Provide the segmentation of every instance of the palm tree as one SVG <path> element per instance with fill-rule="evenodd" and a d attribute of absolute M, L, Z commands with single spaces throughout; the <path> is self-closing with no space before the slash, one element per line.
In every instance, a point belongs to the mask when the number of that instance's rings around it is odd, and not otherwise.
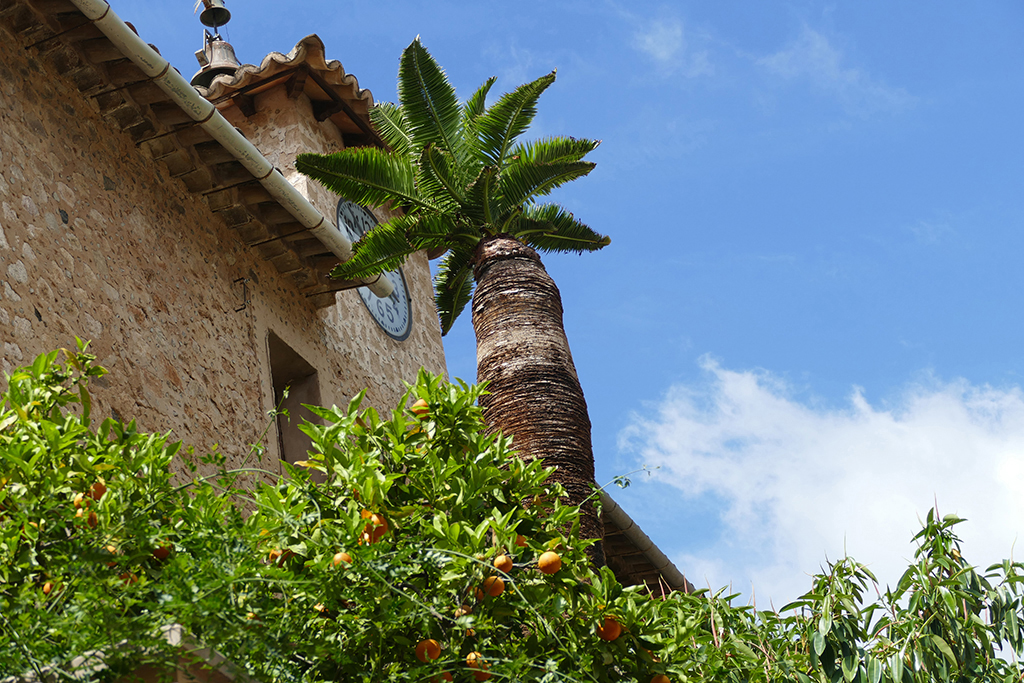
<path fill-rule="evenodd" d="M 515 89 L 487 108 L 485 101 L 495 78 L 489 79 L 462 105 L 443 71 L 417 38 L 402 54 L 399 75 L 399 104 L 382 103 L 371 111 L 372 120 L 390 149 L 354 148 L 330 155 L 301 154 L 296 168 L 347 199 L 363 205 L 400 207 L 404 212 L 370 231 L 355 245 L 354 256 L 331 272 L 337 278 L 365 277 L 396 268 L 411 254 L 424 248 L 433 254 L 445 253 L 433 285 L 442 334 L 446 334 L 472 296 L 472 318 L 477 340 L 478 382 L 486 382 L 490 394 L 480 400 L 489 427 L 513 435 L 516 449 L 558 467 L 556 478 L 566 487 L 570 501 L 578 505 L 591 496 L 594 472 L 589 415 L 564 332 L 560 294 L 536 252 L 582 252 L 600 249 L 610 243 L 559 205 L 537 201 L 557 187 L 588 174 L 595 165 L 582 159 L 598 145 L 597 141 L 560 137 L 520 142 L 534 117 L 539 96 L 556 80 L 553 72 Z M 603 531 L 595 509 L 586 504 L 581 530 L 587 537 L 600 539 Z M 604 563 L 599 543 L 591 555 L 598 564 Z"/>

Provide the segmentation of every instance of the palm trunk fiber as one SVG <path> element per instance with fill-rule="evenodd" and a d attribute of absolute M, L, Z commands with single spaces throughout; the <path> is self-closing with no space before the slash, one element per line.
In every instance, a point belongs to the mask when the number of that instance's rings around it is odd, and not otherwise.
<path fill-rule="evenodd" d="M 476 287 L 472 305 L 473 326 L 476 334 L 478 382 L 487 381 L 490 394 L 479 399 L 488 428 L 513 435 L 513 446 L 525 457 L 542 458 L 546 465 L 558 467 L 554 477 L 567 491 L 568 502 L 581 506 L 581 536 L 599 540 L 590 550 L 590 557 L 597 567 L 605 564 L 602 547 L 603 527 L 590 499 L 595 474 L 588 411 L 563 327 L 563 311 L 559 291 L 532 248 L 511 237 L 499 236 L 482 240 L 475 255 L 474 272 Z"/>

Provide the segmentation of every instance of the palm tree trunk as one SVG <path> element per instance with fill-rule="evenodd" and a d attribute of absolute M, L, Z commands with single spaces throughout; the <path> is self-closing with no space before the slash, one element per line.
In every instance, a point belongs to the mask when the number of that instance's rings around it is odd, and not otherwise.
<path fill-rule="evenodd" d="M 485 421 L 491 429 L 513 435 L 513 446 L 525 457 L 538 457 L 559 469 L 553 477 L 565 487 L 569 503 L 580 505 L 591 496 L 595 476 L 589 415 L 563 327 L 562 306 L 559 291 L 532 248 L 509 236 L 486 237 L 480 244 L 474 258 L 475 292 L 471 311 L 477 342 L 477 382 L 487 381 L 490 394 L 480 399 Z M 581 536 L 600 540 L 591 548 L 590 557 L 597 567 L 605 564 L 600 541 L 604 530 L 591 500 L 581 507 Z"/>

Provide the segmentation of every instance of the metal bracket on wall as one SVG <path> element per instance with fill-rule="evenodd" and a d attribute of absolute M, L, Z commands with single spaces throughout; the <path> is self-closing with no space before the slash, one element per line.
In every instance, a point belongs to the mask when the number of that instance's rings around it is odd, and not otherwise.
<path fill-rule="evenodd" d="M 233 285 L 241 285 L 241 305 L 234 309 L 236 313 L 246 310 L 250 301 L 249 291 L 247 285 L 250 280 L 251 279 L 243 277 L 244 278 L 239 278 L 233 281 Z"/>

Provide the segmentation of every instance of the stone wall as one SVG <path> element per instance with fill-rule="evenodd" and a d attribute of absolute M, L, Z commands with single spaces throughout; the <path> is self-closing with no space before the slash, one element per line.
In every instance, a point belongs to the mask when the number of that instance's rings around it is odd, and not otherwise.
<path fill-rule="evenodd" d="M 94 394 L 96 415 L 135 418 L 143 430 L 169 431 L 201 452 L 217 444 L 237 466 L 267 426 L 266 412 L 274 406 L 266 340 L 272 331 L 318 370 L 323 403 L 341 405 L 365 387 L 370 405 L 392 406 L 421 365 L 437 373 L 445 370 L 441 340 L 431 297 L 429 267 L 421 253 L 405 269 L 413 300 L 413 333 L 406 342 L 394 342 L 378 329 L 354 291 L 338 293 L 336 306 L 317 311 L 292 283 L 247 247 L 192 193 L 99 116 L 88 100 L 0 29 L 0 263 L 0 369 L 6 373 L 48 349 L 74 346 L 74 335 L 92 340 L 92 351 L 112 374 L 97 383 Z M 272 109 L 262 108 L 266 120 L 251 129 L 260 147 L 278 135 L 282 145 L 262 152 L 285 169 L 305 145 L 331 143 L 333 125 L 299 121 L 298 111 L 282 112 L 282 129 L 276 132 Z M 325 193 L 314 197 L 324 214 L 333 217 L 332 200 Z M 248 278 L 249 303 L 242 307 L 241 278 Z M 271 438 L 269 467 L 276 468 L 276 438 Z"/>

